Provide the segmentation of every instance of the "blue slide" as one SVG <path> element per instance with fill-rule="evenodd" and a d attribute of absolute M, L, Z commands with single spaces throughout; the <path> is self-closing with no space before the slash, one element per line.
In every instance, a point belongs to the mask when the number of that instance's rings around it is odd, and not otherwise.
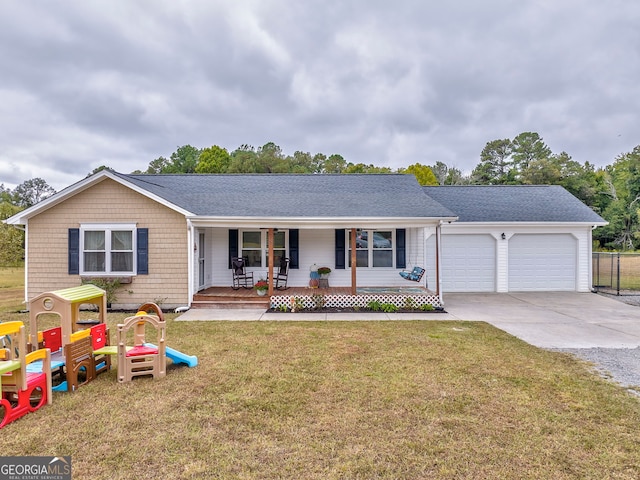
<path fill-rule="evenodd" d="M 167 357 L 172 360 L 173 363 L 181 363 L 185 364 L 189 367 L 193 367 L 197 366 L 198 362 L 196 356 L 188 355 L 171 348 L 167 346 L 165 348 Z"/>
<path fill-rule="evenodd" d="M 170 347 L 165 346 L 165 351 L 167 358 L 171 359 L 173 363 L 177 364 L 181 363 L 185 364 L 189 367 L 194 367 L 198 365 L 197 357 L 185 354 Z M 153 344 L 144 342 L 144 345 L 150 347 L 157 348 L 157 346 Z"/>

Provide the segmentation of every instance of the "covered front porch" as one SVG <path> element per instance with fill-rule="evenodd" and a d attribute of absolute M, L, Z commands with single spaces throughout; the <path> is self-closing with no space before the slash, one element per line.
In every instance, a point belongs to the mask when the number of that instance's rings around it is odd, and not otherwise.
<path fill-rule="evenodd" d="M 299 229 L 293 226 L 232 228 L 212 225 L 205 222 L 192 226 L 190 244 L 195 245 L 190 275 L 190 308 L 249 308 L 311 310 L 322 308 L 367 309 L 368 305 L 382 304 L 389 308 L 412 309 L 428 304 L 436 308 L 442 305 L 439 276 L 438 241 L 430 264 L 426 264 L 426 237 L 439 234 L 440 224 L 431 220 L 423 220 L 424 225 L 410 226 L 395 220 L 384 223 L 378 221 L 367 229 L 344 228 L 348 222 L 314 225 Z M 261 298 L 253 288 L 233 290 L 232 285 L 238 286 L 228 259 L 242 256 L 246 263 L 247 285 L 251 286 L 263 279 L 268 285 L 267 294 Z M 283 257 L 289 261 L 285 283 L 287 290 L 279 290 L 269 279 L 273 278 Z M 330 267 L 329 279 L 318 282 L 318 288 L 311 288 L 311 273 L 321 267 Z M 424 277 L 406 279 L 401 274 L 423 265 L 426 270 Z"/>
<path fill-rule="evenodd" d="M 411 309 L 416 310 L 428 308 L 423 306 L 430 305 L 435 309 L 443 307 L 439 294 L 421 286 L 409 286 L 403 287 L 391 286 L 389 287 L 358 287 L 353 295 L 351 287 L 333 287 L 321 288 L 299 287 L 290 287 L 284 290 L 274 290 L 272 295 L 259 296 L 255 290 L 242 288 L 235 290 L 230 287 L 210 287 L 200 291 L 194 295 L 191 308 L 235 308 L 239 309 L 248 308 L 261 308 L 282 311 L 309 311 L 325 309 L 368 309 L 391 305 L 399 309 Z"/>

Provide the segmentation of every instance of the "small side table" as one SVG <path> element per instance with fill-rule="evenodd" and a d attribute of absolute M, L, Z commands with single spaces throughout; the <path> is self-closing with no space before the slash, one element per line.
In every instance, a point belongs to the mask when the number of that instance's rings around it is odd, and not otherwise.
<path fill-rule="evenodd" d="M 329 283 L 328 278 L 321 278 L 317 281 L 319 282 L 318 287 L 321 288 L 329 288 Z"/>

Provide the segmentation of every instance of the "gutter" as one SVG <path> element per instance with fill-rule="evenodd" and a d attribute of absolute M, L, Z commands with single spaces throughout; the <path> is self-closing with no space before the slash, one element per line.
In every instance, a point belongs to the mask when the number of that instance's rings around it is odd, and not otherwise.
<path fill-rule="evenodd" d="M 236 228 L 240 225 L 246 228 L 260 228 L 267 225 L 273 228 L 290 228 L 313 229 L 340 228 L 377 228 L 420 227 L 433 226 L 443 222 L 455 222 L 459 217 L 242 217 L 238 216 L 230 217 L 191 216 L 187 218 L 194 226 Z"/>

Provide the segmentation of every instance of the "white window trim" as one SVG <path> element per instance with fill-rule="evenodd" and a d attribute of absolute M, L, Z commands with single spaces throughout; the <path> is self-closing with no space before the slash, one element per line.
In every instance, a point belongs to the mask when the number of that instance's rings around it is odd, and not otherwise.
<path fill-rule="evenodd" d="M 80 253 L 79 257 L 80 275 L 84 276 L 103 277 L 114 277 L 135 276 L 137 272 L 137 225 L 128 223 L 124 224 L 110 223 L 106 224 L 96 223 L 85 223 L 80 225 L 79 251 Z M 111 237 L 110 232 L 114 230 L 123 231 L 132 231 L 132 241 L 133 267 L 132 271 L 122 272 L 111 272 L 111 251 L 110 247 Z M 85 231 L 105 231 L 105 272 L 85 271 L 84 264 L 84 258 L 85 250 L 84 245 Z"/>
<path fill-rule="evenodd" d="M 243 232 L 261 232 L 261 267 L 246 267 L 253 270 L 267 268 L 267 259 L 268 253 L 267 244 L 268 230 L 262 229 L 240 229 L 238 233 L 239 234 L 238 249 L 239 255 L 242 256 L 243 249 Z M 285 236 L 285 241 L 284 252 L 285 256 L 288 256 L 289 248 L 289 229 L 282 229 L 278 231 L 284 232 Z M 279 251 L 282 249 L 278 249 L 274 251 Z"/>
<path fill-rule="evenodd" d="M 369 229 L 363 228 L 362 231 L 366 231 L 369 238 L 373 238 L 373 232 L 390 231 L 392 235 L 392 245 L 391 249 L 392 255 L 392 265 L 387 267 L 377 267 L 373 266 L 373 242 L 369 243 L 366 249 L 368 253 L 368 262 L 366 267 L 357 266 L 356 269 L 395 270 L 396 268 L 396 229 L 385 228 L 381 229 Z M 346 229 L 345 233 L 346 237 L 346 254 L 345 265 L 350 269 L 351 251 L 350 234 L 351 230 Z M 364 247 L 356 250 L 365 251 Z M 390 250 L 388 249 L 377 249 L 380 251 Z"/>

